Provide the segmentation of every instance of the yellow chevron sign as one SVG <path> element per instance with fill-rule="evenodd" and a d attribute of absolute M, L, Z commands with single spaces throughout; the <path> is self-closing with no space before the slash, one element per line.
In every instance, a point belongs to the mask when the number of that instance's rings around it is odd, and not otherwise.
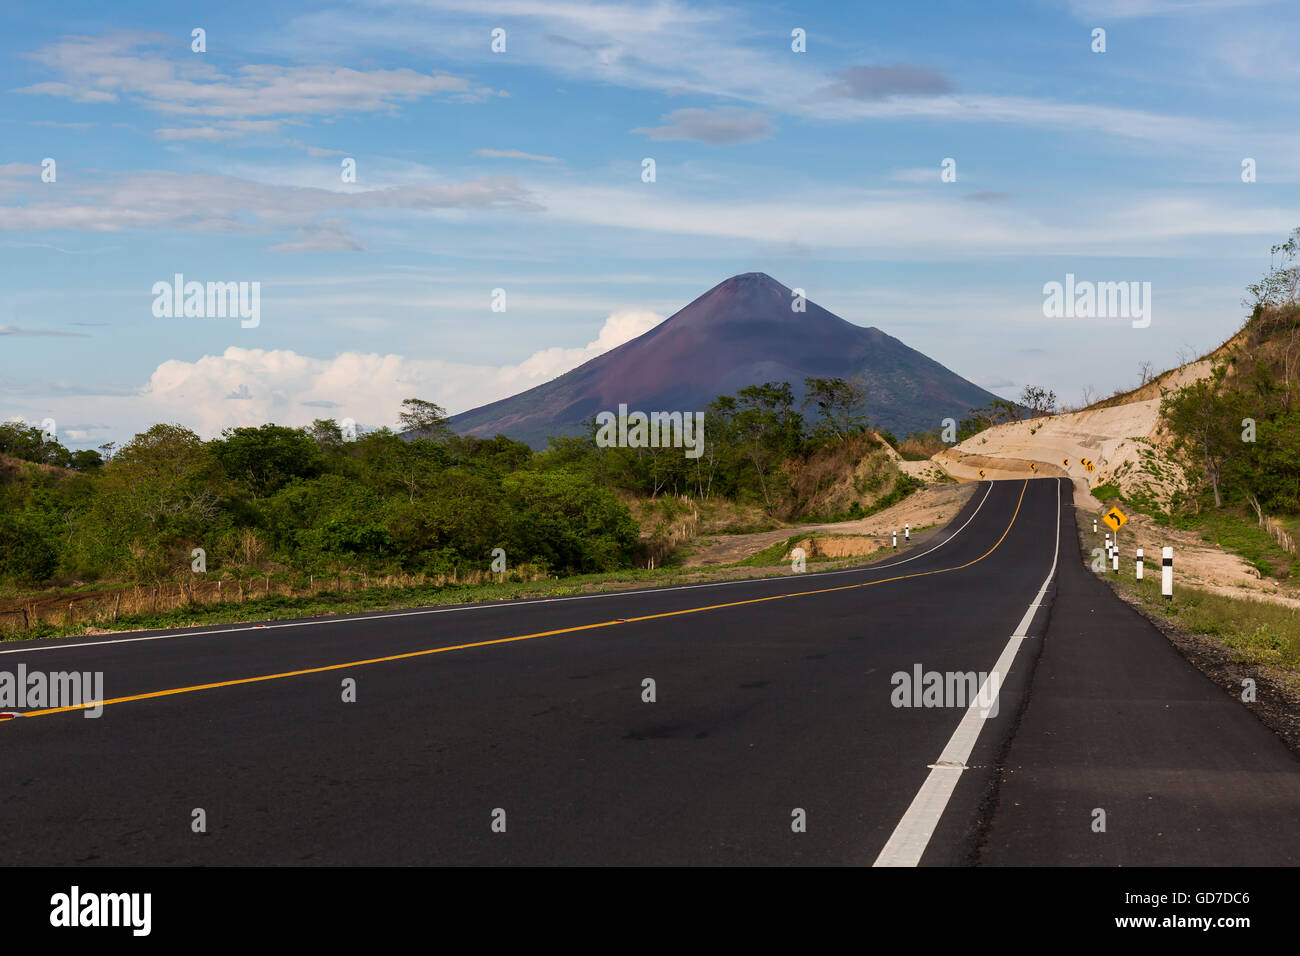
<path fill-rule="evenodd" d="M 1126 515 L 1115 506 L 1103 516 L 1104 522 L 1114 531 L 1118 531 L 1120 527 L 1127 523 L 1128 519 Z"/>

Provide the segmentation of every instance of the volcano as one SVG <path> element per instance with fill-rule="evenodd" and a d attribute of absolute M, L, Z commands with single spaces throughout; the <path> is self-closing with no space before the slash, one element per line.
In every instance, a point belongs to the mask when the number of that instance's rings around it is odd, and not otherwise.
<path fill-rule="evenodd" d="M 624 404 L 633 411 L 686 411 L 704 409 L 715 397 L 769 381 L 790 382 L 799 403 L 804 399 L 804 378 L 861 377 L 868 390 L 866 417 L 901 437 L 912 432 L 938 428 L 945 417 L 960 419 L 972 408 L 988 404 L 995 396 L 879 329 L 856 326 L 808 300 L 803 311 L 794 311 L 792 290 L 763 273 L 747 273 L 725 280 L 648 332 L 544 384 L 452 417 L 451 426 L 458 432 L 488 437 L 501 433 L 541 449 L 549 436 L 581 434 L 583 421 Z"/>

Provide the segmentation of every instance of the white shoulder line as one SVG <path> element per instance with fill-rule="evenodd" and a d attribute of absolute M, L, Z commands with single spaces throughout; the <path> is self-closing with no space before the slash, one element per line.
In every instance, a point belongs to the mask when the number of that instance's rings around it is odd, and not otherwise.
<path fill-rule="evenodd" d="M 198 637 L 221 634 L 240 633 L 256 629 L 266 630 L 383 620 L 405 617 L 517 607 L 608 598 L 660 594 L 678 591 L 761 583 L 771 581 L 789 581 L 792 577 L 752 578 L 703 584 L 683 585 L 584 595 L 574 595 L 550 599 L 531 599 L 522 601 L 417 609 L 382 614 L 328 617 L 300 621 L 204 630 L 192 629 L 171 633 L 68 644 L 58 644 L 0 650 L 0 655 L 62 650 L 187 637 Z M 802 577 L 816 577 L 863 573 L 893 568 L 918 559 L 949 543 L 968 526 L 985 504 L 994 484 L 990 482 L 984 498 L 960 528 L 928 550 L 892 563 L 833 571 L 813 572 Z"/>
<path fill-rule="evenodd" d="M 996 713 L 1000 690 L 1036 612 L 1054 576 L 1059 555 L 1061 510 L 1060 505 L 1061 484 L 1057 479 L 1056 546 L 1050 571 L 977 695 L 966 711 L 956 729 L 912 802 L 873 864 L 877 867 L 902 867 L 918 865 L 944 812 L 989 713 Z"/>

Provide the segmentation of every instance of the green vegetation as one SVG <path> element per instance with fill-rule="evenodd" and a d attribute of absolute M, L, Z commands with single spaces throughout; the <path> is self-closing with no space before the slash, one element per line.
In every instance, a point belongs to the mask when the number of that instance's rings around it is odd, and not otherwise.
<path fill-rule="evenodd" d="M 1122 502 L 1123 500 L 1119 486 L 1113 483 L 1106 483 L 1108 484 L 1099 485 L 1091 489 L 1092 496 L 1098 500 L 1106 504 L 1118 500 Z"/>
<path fill-rule="evenodd" d="M 810 456 L 880 447 L 864 425 L 862 385 L 838 379 L 806 381 L 815 415 L 809 425 L 795 408 L 790 384 L 770 382 L 720 397 L 710 406 L 704 455 L 688 459 L 681 448 L 597 447 L 593 436 L 555 439 L 542 454 L 502 436 L 489 440 L 454 435 L 438 405 L 413 398 L 402 403 L 403 435 L 384 429 L 347 437 L 337 421 L 321 419 L 304 429 L 274 425 L 228 429 L 210 442 L 178 425 L 160 423 L 104 455 L 72 453 L 38 429 L 10 423 L 0 430 L 0 587 L 11 589 L 53 584 L 159 583 L 188 578 L 194 560 L 223 580 L 236 582 L 256 576 L 306 580 L 344 574 L 448 576 L 486 570 L 495 548 L 505 549 L 510 567 L 527 566 L 545 574 L 577 574 L 625 569 L 642 559 L 639 529 L 618 492 L 654 498 L 688 492 L 760 509 L 768 517 L 791 510 L 791 474 Z M 910 478 L 889 484 L 873 473 L 871 489 L 891 504 L 913 490 Z M 676 515 L 664 510 L 660 524 L 671 524 Z M 868 514 L 859 504 L 843 518 Z"/>
<path fill-rule="evenodd" d="M 1201 531 L 1204 542 L 1240 555 L 1261 574 L 1284 580 L 1290 578 L 1296 570 L 1296 556 L 1287 552 L 1260 526 L 1255 518 L 1240 509 L 1225 508 L 1214 511 L 1205 511 L 1199 514 L 1184 514 L 1169 516 L 1158 516 L 1157 520 L 1162 524 L 1176 529 Z"/>
<path fill-rule="evenodd" d="M 541 461 L 525 446 L 502 437 L 486 440 L 441 434 L 409 441 L 385 428 L 345 442 L 337 422 L 317 421 L 309 430 L 273 426 L 229 429 L 211 442 L 178 425 L 157 425 L 123 445 L 104 465 L 82 474 L 13 463 L 0 476 L 0 580 L 27 585 L 53 580 L 159 582 L 189 575 L 195 549 L 202 549 L 207 570 L 231 581 L 267 573 L 325 576 L 343 573 L 437 575 L 487 569 L 494 548 L 504 548 L 511 566 L 527 564 L 548 573 L 583 573 L 626 568 L 634 559 L 639 529 L 615 494 L 578 472 Z"/>
<path fill-rule="evenodd" d="M 736 394 L 719 396 L 706 410 L 706 439 L 701 456 L 688 459 L 678 447 L 599 447 L 595 440 L 598 430 L 595 420 L 588 421 L 586 436 L 551 439 L 549 448 L 538 456 L 539 468 L 563 467 L 586 476 L 600 486 L 640 496 L 687 495 L 699 503 L 718 498 L 760 508 L 769 516 L 818 518 L 818 496 L 868 454 L 884 448 L 866 424 L 864 387 L 853 380 L 806 378 L 807 398 L 803 404 L 816 412 L 809 423 L 796 407 L 791 384 L 771 381 L 739 390 Z M 855 489 L 863 495 L 894 490 L 882 480 L 877 486 Z M 864 516 L 861 504 L 857 513 L 850 510 L 825 520 Z M 799 477 L 810 468 L 817 473 L 810 486 Z M 900 483 L 896 501 L 911 491 L 907 481 Z"/>
<path fill-rule="evenodd" d="M 1158 574 L 1145 576 L 1141 583 L 1127 577 L 1118 585 L 1145 606 L 1191 633 L 1218 638 L 1232 653 L 1234 658 L 1243 663 L 1278 667 L 1293 673 L 1300 672 L 1300 619 L 1291 607 L 1244 598 L 1237 598 L 1175 585 L 1174 597 L 1167 601 L 1160 595 L 1160 580 Z"/>
<path fill-rule="evenodd" d="M 1180 504 L 1185 510 L 1249 504 L 1257 515 L 1300 514 L 1300 264 L 1299 228 L 1288 242 L 1273 247 L 1274 256 L 1282 255 L 1264 279 L 1248 288 L 1253 297 L 1252 310 L 1232 348 L 1223 353 L 1209 376 L 1164 398 L 1161 413 L 1185 470 L 1192 492 Z"/>
<path fill-rule="evenodd" d="M 1056 393 L 1036 386 L 1025 385 L 1018 403 L 996 398 L 987 406 L 971 410 L 968 417 L 962 419 L 957 425 L 956 438 L 958 442 L 964 441 L 980 432 L 996 425 L 1055 414 L 1058 410 Z"/>

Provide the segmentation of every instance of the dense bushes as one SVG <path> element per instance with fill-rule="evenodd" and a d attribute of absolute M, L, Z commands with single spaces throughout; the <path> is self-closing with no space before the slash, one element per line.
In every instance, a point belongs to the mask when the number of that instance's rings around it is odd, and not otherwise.
<path fill-rule="evenodd" d="M 271 425 L 230 430 L 208 443 L 180 425 L 157 425 L 120 448 L 110 461 L 84 476 L 29 464 L 6 467 L 0 490 L 0 580 L 28 585 L 54 579 L 158 581 L 189 571 L 194 548 L 203 548 L 207 569 L 236 577 L 278 567 L 317 575 L 342 571 L 443 573 L 488 568 L 494 548 L 504 548 L 510 567 L 528 564 L 556 573 L 604 570 L 630 565 L 639 533 L 625 505 L 589 477 L 558 466 L 539 471 L 537 456 L 525 445 L 500 437 L 488 441 L 447 436 L 410 441 L 384 429 L 344 442 L 335 423 L 318 421 L 310 430 Z M 66 457 L 48 448 L 28 460 L 60 460 Z"/>

